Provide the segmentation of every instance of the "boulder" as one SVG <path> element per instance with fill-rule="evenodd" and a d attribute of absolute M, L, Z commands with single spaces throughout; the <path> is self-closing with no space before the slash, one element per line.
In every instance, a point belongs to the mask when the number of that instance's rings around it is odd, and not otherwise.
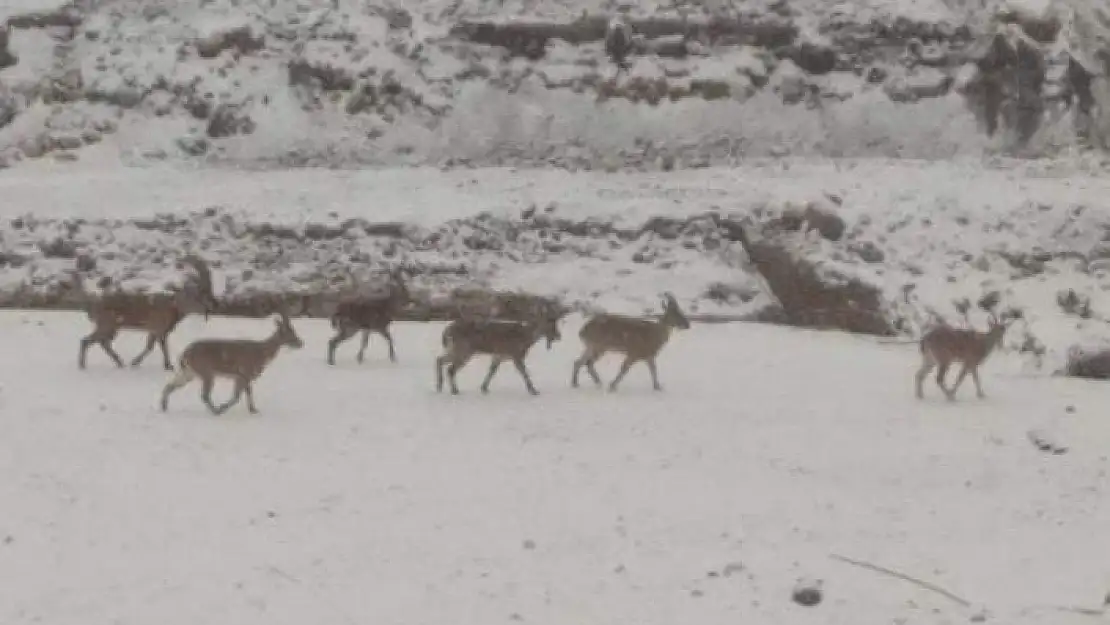
<path fill-rule="evenodd" d="M 48 104 L 76 102 L 83 97 L 84 83 L 80 68 L 74 68 L 65 71 L 59 75 L 45 78 L 45 87 L 42 94 L 43 102 Z"/>
<path fill-rule="evenodd" d="M 263 48 L 265 44 L 265 39 L 263 35 L 255 33 L 252 27 L 248 25 L 239 26 L 217 31 L 197 39 L 193 43 L 198 55 L 203 58 L 215 58 L 226 50 L 235 49 L 241 54 L 249 54 Z"/>
<path fill-rule="evenodd" d="M 209 120 L 206 130 L 207 136 L 211 138 L 221 138 L 241 134 L 251 134 L 257 126 L 253 121 L 240 107 L 224 103 L 217 107 Z"/>
<path fill-rule="evenodd" d="M 300 85 L 318 88 L 326 92 L 335 91 L 351 91 L 355 85 L 355 78 L 344 69 L 325 64 L 314 63 L 302 58 L 290 61 L 287 66 L 288 72 L 288 81 L 291 86 Z"/>
<path fill-rule="evenodd" d="M 821 44 L 809 42 L 802 42 L 789 48 L 785 55 L 799 67 L 811 75 L 824 75 L 836 69 L 839 59 L 839 55 L 833 47 L 827 44 Z"/>
<path fill-rule="evenodd" d="M 1110 349 L 1104 348 L 1092 351 L 1074 350 L 1070 353 L 1064 368 L 1064 374 L 1069 377 L 1103 380 L 1110 380 Z"/>
<path fill-rule="evenodd" d="M 780 230 L 790 232 L 801 231 L 803 227 L 807 230 L 816 230 L 824 238 L 830 241 L 840 241 L 846 230 L 846 224 L 833 208 L 822 203 L 810 201 L 802 205 L 788 205 L 782 210 L 780 215 L 769 220 L 767 226 Z"/>
<path fill-rule="evenodd" d="M 955 81 L 954 77 L 940 70 L 923 66 L 913 73 L 903 76 L 895 76 L 887 80 L 883 86 L 884 93 L 894 102 L 905 103 L 911 103 L 922 99 L 942 97 L 948 94 Z"/>

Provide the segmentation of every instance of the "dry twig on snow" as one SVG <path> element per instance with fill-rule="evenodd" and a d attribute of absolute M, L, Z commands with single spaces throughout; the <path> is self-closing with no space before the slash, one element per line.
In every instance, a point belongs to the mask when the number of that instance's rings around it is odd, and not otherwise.
<path fill-rule="evenodd" d="M 938 586 L 888 568 L 877 565 L 867 562 L 850 558 L 837 554 L 832 554 L 831 558 L 856 566 L 874 571 L 906 581 L 916 585 L 921 588 L 928 590 L 946 597 L 951 600 L 965 607 L 971 607 L 971 603 L 965 599 L 943 588 Z"/>

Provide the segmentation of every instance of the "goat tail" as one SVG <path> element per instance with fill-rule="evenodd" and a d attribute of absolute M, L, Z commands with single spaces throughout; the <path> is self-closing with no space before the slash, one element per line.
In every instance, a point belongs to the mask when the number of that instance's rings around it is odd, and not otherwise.
<path fill-rule="evenodd" d="M 451 340 L 451 334 L 452 334 L 450 326 L 446 327 L 443 332 L 441 338 L 442 346 L 446 348 L 449 344 Z"/>
<path fill-rule="evenodd" d="M 332 328 L 338 330 L 341 324 L 341 318 L 340 314 L 336 313 L 329 318 L 330 324 Z"/>

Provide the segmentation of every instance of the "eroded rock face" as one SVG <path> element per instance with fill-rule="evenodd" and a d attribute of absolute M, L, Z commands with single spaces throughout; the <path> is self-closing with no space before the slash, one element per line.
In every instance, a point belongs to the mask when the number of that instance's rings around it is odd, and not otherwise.
<path fill-rule="evenodd" d="M 5 24 L 0 30 L 0 69 L 4 69 L 13 66 L 18 62 L 18 58 L 9 50 L 10 30 Z"/>
<path fill-rule="evenodd" d="M 13 121 L 20 110 L 18 100 L 7 90 L 0 87 L 0 129 L 8 125 Z"/>
<path fill-rule="evenodd" d="M 798 29 L 790 22 L 774 15 L 749 14 L 733 18 L 723 17 L 687 18 L 669 17 L 653 17 L 625 20 L 630 31 L 650 40 L 675 36 L 684 37 L 690 34 L 711 44 L 735 45 L 741 41 L 760 47 L 775 48 L 790 45 L 797 35 Z M 611 18 L 604 15 L 590 15 L 582 19 L 566 22 L 462 21 L 450 30 L 452 36 L 474 43 L 502 47 L 514 55 L 542 57 L 549 41 L 558 39 L 576 45 L 605 41 Z"/>
<path fill-rule="evenodd" d="M 81 25 L 83 18 L 80 10 L 75 3 L 54 3 L 46 2 L 49 8 L 10 15 L 7 20 L 7 27 L 21 29 L 58 27 L 73 28 Z"/>
<path fill-rule="evenodd" d="M 622 69 L 634 64 L 635 57 L 657 59 L 663 77 L 632 73 L 622 80 L 592 81 L 564 80 L 547 88 L 596 89 L 600 100 L 618 97 L 655 106 L 665 99 L 699 98 L 712 100 L 730 97 L 743 101 L 767 85 L 761 81 L 740 87 L 718 77 L 698 76 L 696 55 L 726 56 L 734 45 L 754 46 L 773 53 L 770 87 L 789 105 L 805 102 L 812 108 L 821 101 L 852 98 L 852 91 L 834 91 L 818 80 L 827 75 L 856 75 L 862 83 L 883 83 L 883 92 L 895 103 L 910 105 L 923 100 L 944 97 L 955 87 L 964 95 L 989 137 L 1005 128 L 1016 148 L 1026 145 L 1040 129 L 1052 103 L 1063 93 L 1078 102 L 1077 115 L 1089 115 L 1097 99 L 1089 84 L 1096 73 L 1074 61 L 1058 78 L 1050 78 L 1051 52 L 1066 33 L 1054 4 L 1046 15 L 1029 15 L 1013 10 L 998 11 L 984 32 L 973 32 L 969 26 L 919 22 L 898 17 L 890 23 L 856 23 L 850 14 L 826 16 L 819 29 L 824 39 L 820 42 L 803 39 L 788 13 L 747 14 L 734 19 L 701 16 L 678 19 L 652 17 L 628 20 L 631 39 L 642 43 L 623 47 L 618 56 L 609 55 Z M 511 54 L 542 60 L 549 41 L 559 40 L 581 48 L 604 37 L 602 16 L 589 16 L 567 23 L 464 22 L 452 33 L 462 40 L 506 49 Z M 1085 27 L 1099 29 L 1095 18 L 1085 14 L 1075 17 Z M 664 59 L 687 60 L 691 67 L 684 73 Z M 899 55 L 889 53 L 899 45 L 905 48 Z"/>
<path fill-rule="evenodd" d="M 783 2 L 722 16 L 699 8 L 614 19 L 614 13 L 587 12 L 558 19 L 456 18 L 466 11 L 421 16 L 373 1 L 356 11 L 343 5 L 316 12 L 310 3 L 274 0 L 272 15 L 260 20 L 229 0 L 212 0 L 226 15 L 219 28 L 196 31 L 173 5 L 138 3 L 138 19 L 108 5 L 80 3 L 9 19 L 9 29 L 47 29 L 57 44 L 55 66 L 25 95 L 79 111 L 86 101 L 164 118 L 187 114 L 188 135 L 206 134 L 212 141 L 204 151 L 185 139 L 178 155 L 216 158 L 231 142 L 220 141 L 282 116 L 231 114 L 231 110 L 258 112 L 277 103 L 327 117 L 338 126 L 348 123 L 372 145 L 381 135 L 411 125 L 433 132 L 457 111 L 469 82 L 530 98 L 542 108 L 549 90 L 551 101 L 580 96 L 583 104 L 616 99 L 657 108 L 691 99 L 738 105 L 769 93 L 795 116 L 814 114 L 875 90 L 900 106 L 912 107 L 959 91 L 989 136 L 1004 131 L 1019 146 L 1029 143 L 1057 106 L 1074 113 L 1076 134 L 1099 146 L 1110 131 L 1110 87 L 1101 88 L 1110 54 L 1096 10 L 1072 1 L 1075 16 L 1069 24 L 1061 11 L 1032 16 L 1013 11 L 998 13 L 981 32 L 967 25 L 894 17 L 872 18 L 837 9 L 815 17 Z M 430 146 L 417 155 L 403 145 L 396 154 L 407 163 L 465 157 L 470 165 L 509 164 L 596 167 L 600 156 L 606 169 L 647 166 L 630 146 L 596 148 L 610 153 L 579 159 L 573 137 L 513 141 L 505 152 L 443 154 Z M 657 159 L 669 168 L 727 164 L 751 123 L 747 119 L 735 132 L 692 133 L 687 147 L 680 136 L 670 150 L 696 152 L 684 157 L 672 153 Z M 7 31 L 0 31 L 0 69 L 19 62 L 7 46 Z M 797 145 L 835 156 L 840 148 L 806 138 Z M 163 63 L 132 63 L 128 59 L 159 56 L 177 64 L 171 73 Z M 763 156 L 790 153 L 791 147 L 763 146 Z M 363 153 L 361 145 L 342 152 L 327 144 L 320 154 Z M 283 70 L 289 80 L 259 81 L 257 75 L 279 75 Z M 1063 62 L 1049 54 L 1058 48 L 1070 52 Z M 818 37 L 799 26 L 816 20 Z M 416 20 L 445 28 L 415 28 Z M 1078 42 L 1060 40 L 1091 32 Z"/>

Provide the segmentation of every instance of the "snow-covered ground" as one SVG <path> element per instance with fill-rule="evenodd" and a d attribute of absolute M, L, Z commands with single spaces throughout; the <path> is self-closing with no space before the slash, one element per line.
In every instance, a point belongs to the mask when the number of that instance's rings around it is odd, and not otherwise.
<path fill-rule="evenodd" d="M 157 396 L 167 377 L 153 356 L 140 370 L 118 370 L 94 348 L 86 372 L 75 368 L 77 342 L 89 323 L 76 313 L 5 312 L 0 317 L 7 355 L 0 360 L 0 580 L 0 622 L 10 625 L 147 624 L 546 623 L 824 623 L 964 623 L 985 609 L 988 623 L 1066 625 L 1091 619 L 1044 606 L 1098 607 L 1110 584 L 1108 524 L 1106 387 L 1095 383 L 1022 375 L 1020 363 L 1006 353 L 984 366 L 985 401 L 965 387 L 958 403 L 912 397 L 916 349 L 847 336 L 754 325 L 698 326 L 675 336 L 659 361 L 665 392 L 652 393 L 644 370 L 634 370 L 617 394 L 567 386 L 579 321 L 567 319 L 563 341 L 548 353 L 539 346 L 528 361 L 541 396 L 529 397 L 512 369 L 503 369 L 487 397 L 476 391 L 486 363 L 477 358 L 460 376 L 461 396 L 434 393 L 433 365 L 441 324 L 397 324 L 398 364 L 388 364 L 381 343 L 373 343 L 367 364 L 355 365 L 353 341 L 344 346 L 334 369 L 325 364 L 326 322 L 296 320 L 305 349 L 281 354 L 255 388 L 261 415 L 249 416 L 241 405 L 219 419 L 202 410 L 195 385 L 179 391 L 166 415 L 156 411 Z M 263 336 L 271 326 L 264 320 L 189 319 L 170 340 L 175 353 L 196 336 Z M 969 609 L 911 584 L 833 560 L 833 553 L 881 564 L 947 588 L 974 604 Z M 824 603 L 808 609 L 791 602 L 791 588 L 805 577 L 824 580 Z M 1040 429 L 1070 447 L 1063 456 L 1039 452 L 1026 438 L 1030 429 Z M 116 342 L 125 358 L 138 351 L 142 340 L 132 333 Z M 599 366 L 608 380 L 616 361 Z"/>

